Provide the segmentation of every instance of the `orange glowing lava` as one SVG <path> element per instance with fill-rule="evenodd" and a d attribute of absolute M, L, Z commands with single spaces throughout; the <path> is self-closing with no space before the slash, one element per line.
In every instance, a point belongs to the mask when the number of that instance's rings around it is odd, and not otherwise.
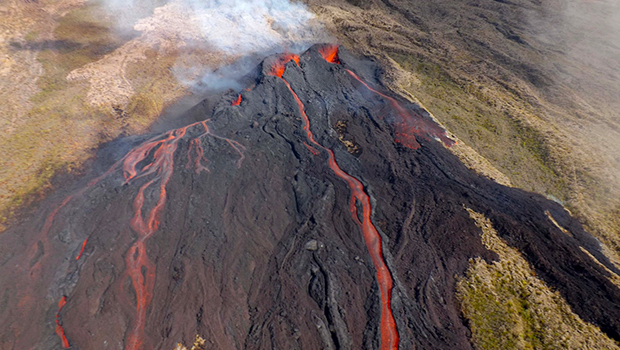
<path fill-rule="evenodd" d="M 166 188 L 174 169 L 174 155 L 177 149 L 179 140 L 185 137 L 190 127 L 202 126 L 203 132 L 189 141 L 188 160 L 188 168 L 193 163 L 195 172 L 199 174 L 202 170 L 209 171 L 201 162 L 208 162 L 204 155 L 201 138 L 207 135 L 227 142 L 241 157 L 236 163 L 239 168 L 244 157 L 243 152 L 246 148 L 236 141 L 212 134 L 205 120 L 166 133 L 162 138 L 149 141 L 134 149 L 124 158 L 123 167 L 123 172 L 127 182 L 134 181 L 149 175 L 154 175 L 151 179 L 143 184 L 139 189 L 133 203 L 134 215 L 130 222 L 130 227 L 138 235 L 138 239 L 129 249 L 126 256 L 126 274 L 131 280 L 136 296 L 136 317 L 133 324 L 133 329 L 128 335 L 125 350 L 136 350 L 142 348 L 144 344 L 144 329 L 146 321 L 146 313 L 152 299 L 155 280 L 155 266 L 147 256 L 146 247 L 146 241 L 160 227 L 162 214 L 166 201 Z M 155 186 L 155 190 L 158 195 L 157 203 L 150 209 L 145 209 L 145 193 L 151 186 Z M 192 162 L 192 152 L 197 155 Z"/>
<path fill-rule="evenodd" d="M 338 54 L 339 46 L 334 44 L 334 45 L 330 44 L 329 45 L 325 45 L 321 46 L 318 50 L 319 52 L 326 61 L 330 63 L 339 64 L 341 63 Z"/>
<path fill-rule="evenodd" d="M 294 54 L 282 54 L 277 56 L 271 67 L 270 74 L 281 78 L 285 70 L 285 66 L 290 60 L 295 61 L 298 66 L 299 64 L 299 56 Z"/>
<path fill-rule="evenodd" d="M 34 305 L 35 299 L 31 296 L 36 295 L 35 282 L 43 277 L 41 274 L 46 261 L 49 257 L 49 253 L 51 249 L 48 235 L 55 221 L 57 214 L 71 201 L 93 187 L 102 179 L 109 175 L 116 170 L 121 161 L 115 164 L 105 173 L 92 180 L 84 187 L 78 191 L 64 198 L 62 202 L 49 213 L 40 231 L 33 241 L 36 242 L 31 246 L 27 257 L 28 261 L 37 261 L 30 265 L 26 275 L 30 282 L 26 281 L 15 281 L 19 286 L 17 289 L 21 290 L 23 295 L 18 304 L 18 309 L 25 315 L 30 315 L 37 306 Z M 56 332 L 61 338 L 65 347 L 69 347 L 64 336 L 64 329 L 59 326 L 58 315 L 56 321 L 57 325 Z M 14 329 L 14 333 L 18 334 L 29 331 L 28 329 L 20 330 Z M 86 242 L 85 240 L 77 259 L 81 258 Z M 66 297 L 64 297 L 59 304 L 60 308 L 66 304 Z"/>
<path fill-rule="evenodd" d="M 389 101 L 389 102 L 397 113 L 398 117 L 395 122 L 395 142 L 399 143 L 411 149 L 417 149 L 420 147 L 415 135 L 423 137 L 437 137 L 448 147 L 456 142 L 447 137 L 445 130 L 435 123 L 421 116 L 413 116 L 410 111 L 401 106 L 397 100 L 374 89 L 367 84 L 352 71 L 348 69 L 345 69 L 351 76 L 372 92 L 375 93 Z M 339 45 L 324 45 L 317 50 L 327 62 L 337 64 L 341 63 L 338 56 Z"/>
<path fill-rule="evenodd" d="M 66 296 L 63 296 L 60 300 L 58 304 L 58 312 L 56 315 L 56 326 L 55 330 L 56 334 L 60 337 L 62 344 L 64 348 L 69 348 L 69 343 L 65 335 L 64 329 L 63 328 L 60 324 L 60 313 L 62 309 L 66 304 Z"/>
<path fill-rule="evenodd" d="M 125 158 L 123 165 L 123 173 L 127 182 L 134 181 L 149 175 L 154 175 L 153 178 L 141 185 L 133 202 L 134 215 L 130 221 L 130 227 L 139 236 L 129 249 L 125 258 L 126 268 L 126 274 L 131 280 L 136 298 L 136 317 L 133 322 L 133 328 L 127 337 L 125 349 L 136 350 L 142 348 L 146 318 L 146 311 L 152 299 L 152 293 L 155 281 L 155 265 L 148 257 L 146 251 L 146 240 L 159 228 L 161 215 L 166 202 L 166 187 L 173 173 L 174 159 L 174 154 L 178 146 L 178 141 L 185 136 L 188 126 L 167 132 L 163 139 L 147 142 L 131 151 Z M 152 185 L 157 183 L 157 203 L 151 208 L 146 210 L 146 219 L 143 215 L 145 198 L 144 192 Z M 151 160 L 140 168 L 137 167 L 150 156 Z"/>
<path fill-rule="evenodd" d="M 85 247 L 87 243 L 88 239 L 85 239 L 83 243 L 80 251 L 77 257 L 76 256 L 76 260 L 79 260 L 83 254 Z"/>
<path fill-rule="evenodd" d="M 395 142 L 399 143 L 411 149 L 418 149 L 420 146 L 416 139 L 416 135 L 423 137 L 437 137 L 448 147 L 454 144 L 453 140 L 447 137 L 445 130 L 435 123 L 421 116 L 415 117 L 406 109 L 399 104 L 397 100 L 374 89 L 358 77 L 355 73 L 348 69 L 345 69 L 349 74 L 369 90 L 388 100 L 396 111 L 399 117 L 396 121 Z"/>
<path fill-rule="evenodd" d="M 141 185 L 133 202 L 134 214 L 130 222 L 130 227 L 139 237 L 130 247 L 125 258 L 126 267 L 125 276 L 130 278 L 136 297 L 136 316 L 128 333 L 125 345 L 125 350 L 137 350 L 144 347 L 144 331 L 147 310 L 151 302 L 155 279 L 155 265 L 147 256 L 146 241 L 160 226 L 167 195 L 166 187 L 173 173 L 174 165 L 174 156 L 180 140 L 184 138 L 190 128 L 202 127 L 203 131 L 188 141 L 188 166 L 194 165 L 195 172 L 210 171 L 202 162 L 206 162 L 201 137 L 208 136 L 224 141 L 240 156 L 236 164 L 239 168 L 244 158 L 245 147 L 238 142 L 212 133 L 205 120 L 168 132 L 162 136 L 151 139 L 132 150 L 103 174 L 89 182 L 87 186 L 67 197 L 49 214 L 39 234 L 40 241 L 31 247 L 29 256 L 32 261 L 41 250 L 47 253 L 48 235 L 58 212 L 74 198 L 81 195 L 101 180 L 122 167 L 122 173 L 127 184 L 147 177 L 151 178 Z M 70 347 L 60 322 L 60 311 L 66 304 L 67 298 L 63 296 L 59 303 L 59 309 L 56 319 L 56 331 L 66 349 Z M 40 277 L 43 255 L 30 269 L 29 277 L 34 280 Z M 20 301 L 20 309 L 27 313 L 31 308 L 32 299 L 24 297 Z M 150 209 L 145 202 L 148 190 L 149 196 L 154 190 L 157 199 L 155 204 Z M 81 259 L 87 243 L 87 238 L 83 243 L 76 260 Z M 25 295 L 31 295 L 32 285 L 27 286 Z M 124 284 L 125 278 L 121 278 L 121 292 Z M 192 158 L 194 153 L 196 158 Z"/>
<path fill-rule="evenodd" d="M 380 235 L 371 220 L 371 207 L 370 198 L 365 192 L 361 182 L 341 169 L 336 161 L 332 150 L 322 146 L 315 140 L 310 128 L 310 122 L 305 110 L 305 106 L 289 83 L 279 75 L 290 91 L 298 105 L 303 121 L 303 129 L 306 133 L 308 139 L 314 147 L 304 143 L 313 154 L 318 154 L 317 148 L 325 151 L 328 156 L 328 165 L 337 176 L 346 182 L 351 191 L 350 206 L 351 215 L 362 231 L 364 240 L 376 270 L 376 275 L 381 297 L 381 319 L 380 326 L 382 350 L 391 350 L 398 349 L 399 335 L 391 308 L 391 295 L 393 284 L 392 278 L 382 253 L 382 243 Z M 360 202 L 362 209 L 362 221 L 358 219 L 359 212 L 356 203 Z"/>
<path fill-rule="evenodd" d="M 236 100 L 232 102 L 232 106 L 239 106 L 241 104 L 242 100 L 241 94 L 239 94 L 237 99 Z"/>

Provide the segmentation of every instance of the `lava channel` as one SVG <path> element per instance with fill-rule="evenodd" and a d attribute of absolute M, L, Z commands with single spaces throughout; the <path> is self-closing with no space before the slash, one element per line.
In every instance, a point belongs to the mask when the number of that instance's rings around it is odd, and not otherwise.
<path fill-rule="evenodd" d="M 152 176 L 150 180 L 140 186 L 133 203 L 134 215 L 130 221 L 130 227 L 139 237 L 129 248 L 125 259 L 126 265 L 125 276 L 130 278 L 136 297 L 136 317 L 133 323 L 133 328 L 128 332 L 125 350 L 137 350 L 144 347 L 144 331 L 147 310 L 151 302 L 155 279 L 155 265 L 148 257 L 146 251 L 146 240 L 160 227 L 162 214 L 166 201 L 166 187 L 173 173 L 174 167 L 174 155 L 178 146 L 178 141 L 185 137 L 189 128 L 202 126 L 203 132 L 189 140 L 188 161 L 188 168 L 193 165 L 195 173 L 210 170 L 202 164 L 208 162 L 205 157 L 201 137 L 208 136 L 224 141 L 240 155 L 236 164 L 239 168 L 244 158 L 245 147 L 238 142 L 212 133 L 205 120 L 168 132 L 162 136 L 151 139 L 130 151 L 127 155 L 113 165 L 103 174 L 92 180 L 83 188 L 74 194 L 68 196 L 48 215 L 38 236 L 37 244 L 31 247 L 30 260 L 35 262 L 30 269 L 29 279 L 37 279 L 40 275 L 44 256 L 36 258 L 39 250 L 47 252 L 48 236 L 58 212 L 72 200 L 94 186 L 102 179 L 113 173 L 122 165 L 122 171 L 126 184 L 148 176 Z M 70 346 L 63 328 L 60 324 L 60 312 L 67 302 L 67 297 L 63 296 L 58 305 L 59 310 L 56 316 L 56 332 L 65 348 Z M 145 191 L 154 184 L 159 194 L 156 204 L 151 208 L 145 211 Z M 20 308 L 26 312 L 31 304 L 27 294 L 20 302 Z M 83 255 L 88 239 L 87 237 L 82 244 L 80 252 L 75 259 L 79 260 Z M 121 293 L 123 288 L 121 281 Z"/>
<path fill-rule="evenodd" d="M 66 304 L 67 300 L 66 296 L 63 296 L 60 300 L 58 304 L 58 311 L 56 315 L 56 321 L 55 319 L 56 326 L 55 330 L 56 334 L 60 337 L 62 344 L 64 348 L 69 348 L 69 343 L 66 337 L 65 332 L 61 324 L 60 323 L 60 313 L 63 308 Z"/>
<path fill-rule="evenodd" d="M 305 110 L 304 105 L 289 83 L 282 77 L 286 63 L 293 60 L 298 64 L 300 59 L 294 55 L 280 56 L 272 67 L 271 73 L 281 78 L 290 91 L 298 105 L 303 121 L 303 128 L 311 145 L 305 144 L 314 155 L 318 154 L 317 148 L 325 151 L 328 155 L 328 165 L 338 177 L 345 181 L 351 190 L 350 207 L 351 216 L 361 229 L 364 240 L 376 271 L 376 275 L 379 286 L 381 299 L 381 320 L 380 325 L 382 350 L 391 350 L 398 349 L 399 336 L 391 308 L 391 297 L 393 282 L 391 275 L 383 257 L 381 238 L 371 219 L 371 206 L 369 197 L 365 192 L 361 182 L 341 169 L 336 160 L 332 150 L 324 147 L 315 140 L 310 128 L 310 122 Z M 357 203 L 361 203 L 362 211 L 362 221 L 359 220 Z"/>
<path fill-rule="evenodd" d="M 200 124 L 204 130 L 200 135 L 190 140 L 188 155 L 188 166 L 194 163 L 195 172 L 199 173 L 203 170 L 209 171 L 202 163 L 205 159 L 201 137 L 208 135 L 225 141 L 241 156 L 236 165 L 239 167 L 244 157 L 243 153 L 244 147 L 236 141 L 212 134 L 205 120 L 166 133 L 163 139 L 147 142 L 136 148 L 127 155 L 123 164 L 123 172 L 127 182 L 134 181 L 143 177 L 154 174 L 155 176 L 140 187 L 133 203 L 134 215 L 130 222 L 130 226 L 134 232 L 138 234 L 138 238 L 129 249 L 126 256 L 126 274 L 131 280 L 136 296 L 136 318 L 133 324 L 133 329 L 128 335 L 125 350 L 136 350 L 142 348 L 144 344 L 144 331 L 147 309 L 152 300 L 155 281 L 155 266 L 146 254 L 146 241 L 160 227 L 162 214 L 166 201 L 166 188 L 174 169 L 174 155 L 178 146 L 178 141 L 186 135 L 188 129 Z M 151 186 L 157 184 L 159 196 L 155 205 L 145 213 L 145 191 Z M 196 158 L 192 162 L 192 149 L 196 154 Z M 139 168 L 147 159 L 151 159 L 148 163 Z"/>
<path fill-rule="evenodd" d="M 420 148 L 420 146 L 416 139 L 416 135 L 426 138 L 430 137 L 437 138 L 443 142 L 448 148 L 456 142 L 448 137 L 445 130 L 434 122 L 419 115 L 415 117 L 395 99 L 373 88 L 352 71 L 345 68 L 347 73 L 369 90 L 387 100 L 398 114 L 395 123 L 395 142 L 414 150 Z M 318 51 L 327 62 L 335 64 L 341 64 L 338 54 L 339 45 L 323 45 Z"/>
<path fill-rule="evenodd" d="M 86 238 L 83 243 L 80 251 L 76 258 L 76 261 L 80 259 L 82 256 L 86 246 L 88 239 L 89 238 Z"/>

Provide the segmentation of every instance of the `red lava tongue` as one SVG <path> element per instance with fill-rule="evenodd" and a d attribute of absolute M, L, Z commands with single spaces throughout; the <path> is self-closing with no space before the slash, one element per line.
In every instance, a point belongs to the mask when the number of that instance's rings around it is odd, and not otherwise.
<path fill-rule="evenodd" d="M 56 327 L 55 331 L 58 336 L 60 337 L 62 344 L 64 348 L 69 348 L 69 343 L 65 335 L 64 329 L 63 328 L 60 324 L 60 313 L 62 309 L 66 304 L 67 303 L 66 296 L 63 296 L 60 300 L 58 304 L 58 312 L 56 315 Z"/>
<path fill-rule="evenodd" d="M 299 65 L 299 56 L 295 54 L 282 54 L 277 56 L 272 64 L 271 69 L 269 74 L 276 76 L 281 78 L 285 70 L 285 64 L 292 60 L 296 62 L 297 65 Z"/>
<path fill-rule="evenodd" d="M 376 271 L 376 276 L 380 291 L 381 301 L 381 320 L 380 324 L 381 340 L 381 350 L 398 350 L 399 335 L 391 308 L 391 296 L 393 285 L 392 277 L 382 254 L 382 243 L 380 235 L 371 220 L 371 206 L 369 196 L 365 193 L 361 182 L 341 169 L 336 160 L 332 150 L 322 146 L 315 140 L 310 128 L 310 122 L 305 110 L 305 106 L 287 81 L 282 78 L 282 72 L 272 67 L 272 74 L 275 70 L 287 86 L 298 105 L 303 121 L 303 128 L 311 145 L 305 144 L 314 155 L 319 154 L 317 148 L 328 153 L 328 165 L 337 176 L 346 182 L 351 191 L 350 206 L 351 215 L 362 231 L 364 240 Z M 361 204 L 363 221 L 359 221 L 358 210 L 356 204 L 357 200 Z"/>
<path fill-rule="evenodd" d="M 439 138 L 447 147 L 452 146 L 455 142 L 451 139 L 447 137 L 445 130 L 435 123 L 420 116 L 413 116 L 410 111 L 401 106 L 397 100 L 374 89 L 357 76 L 353 71 L 346 69 L 349 74 L 369 90 L 388 100 L 397 113 L 398 117 L 395 124 L 395 142 L 414 150 L 419 148 L 420 146 L 416 139 L 416 135 L 423 137 L 434 137 Z M 338 54 L 339 46 L 337 45 L 328 44 L 320 47 L 318 50 L 322 57 L 328 62 L 335 64 L 341 64 Z"/>

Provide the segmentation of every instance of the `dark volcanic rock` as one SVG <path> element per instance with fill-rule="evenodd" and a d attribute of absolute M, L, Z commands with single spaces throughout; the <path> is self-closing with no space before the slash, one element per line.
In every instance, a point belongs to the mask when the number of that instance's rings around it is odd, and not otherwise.
<path fill-rule="evenodd" d="M 471 349 L 454 296 L 455 277 L 464 272 L 471 257 L 495 258 L 481 245 L 480 232 L 464 207 L 486 214 L 504 240 L 524 253 L 542 279 L 558 290 L 584 320 L 597 324 L 614 339 L 620 340 L 620 292 L 607 278 L 607 272 L 581 250 L 582 246 L 609 268 L 615 269 L 599 251 L 598 243 L 560 206 L 537 195 L 500 185 L 471 173 L 434 136 L 428 114 L 416 105 L 401 103 L 416 119 L 418 150 L 401 142 L 403 123 L 390 100 L 370 91 L 345 70 L 350 69 L 373 85 L 377 68 L 370 62 L 356 59 L 340 49 L 340 64 L 328 63 L 314 46 L 296 62 L 288 61 L 282 78 L 268 74 L 277 58 L 269 58 L 258 71 L 253 89 L 242 91 L 240 105 L 232 105 L 238 95 L 225 94 L 213 108 L 203 102 L 182 117 L 197 123 L 148 139 L 132 139 L 102 151 L 104 162 L 113 163 L 122 157 L 115 149 L 134 148 L 100 177 L 49 198 L 34 217 L 0 236 L 0 321 L 2 349 L 60 348 L 63 330 L 73 349 L 173 349 L 177 342 L 189 343 L 199 333 L 213 349 L 377 349 L 381 343 L 381 293 L 374 266 L 360 229 L 350 210 L 364 206 L 360 201 L 351 202 L 351 188 L 329 167 L 328 152 L 309 141 L 300 109 L 285 80 L 304 105 L 315 141 L 334 152 L 338 166 L 361 182 L 372 203 L 372 220 L 383 240 L 383 255 L 394 281 L 391 304 L 402 349 Z M 546 210 L 575 236 L 567 236 L 547 218 Z M 67 304 L 59 311 L 58 303 L 65 295 Z"/>

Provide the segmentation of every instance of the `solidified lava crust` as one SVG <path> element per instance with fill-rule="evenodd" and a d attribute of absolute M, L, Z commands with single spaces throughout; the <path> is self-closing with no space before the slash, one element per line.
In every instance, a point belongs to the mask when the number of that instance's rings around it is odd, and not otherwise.
<path fill-rule="evenodd" d="M 232 91 L 194 107 L 179 119 L 191 122 L 159 135 L 121 139 L 101 149 L 95 168 L 107 170 L 70 184 L 48 198 L 32 217 L 0 236 L 0 284 L 4 286 L 0 299 L 0 348 L 149 349 L 173 349 L 178 342 L 190 343 L 198 333 L 215 349 L 415 349 L 471 349 L 467 328 L 459 314 L 454 296 L 456 277 L 465 271 L 471 257 L 495 258 L 481 243 L 480 231 L 463 207 L 485 214 L 505 241 L 522 252 L 542 279 L 562 295 L 581 318 L 597 325 L 612 338 L 620 340 L 620 291 L 607 278 L 608 272 L 579 248 L 583 247 L 608 269 L 618 272 L 599 250 L 598 244 L 561 206 L 538 195 L 502 186 L 471 172 L 445 148 L 452 142 L 423 109 L 384 90 L 374 78 L 379 68 L 370 60 L 353 57 L 342 46 L 317 45 L 300 55 L 272 55 L 261 64 L 242 95 Z M 357 154 L 351 154 L 341 140 L 355 140 Z M 547 218 L 546 211 L 573 236 L 566 235 Z M 334 131 L 339 123 L 348 127 Z"/>

